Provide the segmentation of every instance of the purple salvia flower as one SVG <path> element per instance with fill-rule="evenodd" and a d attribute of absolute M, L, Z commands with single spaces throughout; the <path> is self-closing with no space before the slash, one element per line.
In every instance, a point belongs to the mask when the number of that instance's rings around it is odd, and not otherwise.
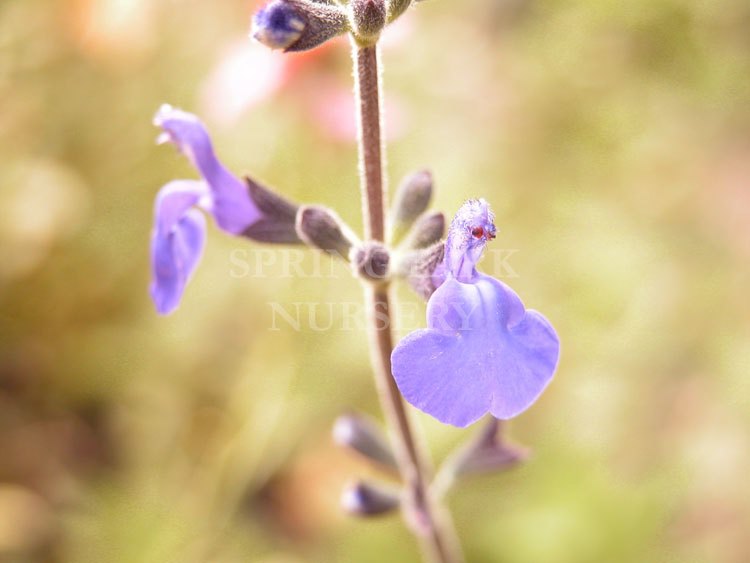
<path fill-rule="evenodd" d="M 429 300 L 427 310 L 428 328 L 409 333 L 398 345 L 392 355 L 393 374 L 400 390 L 408 402 L 445 423 L 465 428 L 487 413 L 499 419 L 509 419 L 521 413 L 533 404 L 553 377 L 559 357 L 559 340 L 552 326 L 540 313 L 526 309 L 517 294 L 505 284 L 476 270 L 476 265 L 488 240 L 496 237 L 493 216 L 487 203 L 482 199 L 469 201 L 460 208 L 451 225 L 445 246 L 444 278 Z"/>
<path fill-rule="evenodd" d="M 150 292 L 159 314 L 168 314 L 177 307 L 185 287 L 200 260 L 205 240 L 205 219 L 196 206 L 212 214 L 220 229 L 237 236 L 264 216 L 250 197 L 247 185 L 227 170 L 216 158 L 211 141 L 205 127 L 195 115 L 164 105 L 155 115 L 154 124 L 164 129 L 158 141 L 172 143 L 191 161 L 204 180 L 179 180 L 168 183 L 158 193 L 155 205 L 155 216 L 151 245 L 153 275 Z"/>

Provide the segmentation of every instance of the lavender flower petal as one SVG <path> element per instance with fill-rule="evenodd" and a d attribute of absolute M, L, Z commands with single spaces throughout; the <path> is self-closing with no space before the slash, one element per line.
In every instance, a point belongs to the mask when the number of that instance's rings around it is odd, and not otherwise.
<path fill-rule="evenodd" d="M 475 267 L 481 257 L 487 242 L 495 238 L 496 230 L 494 223 L 494 216 L 485 200 L 481 199 L 467 201 L 457 212 L 450 226 L 445 247 L 445 267 L 460 281 L 469 282 L 476 273 Z"/>
<path fill-rule="evenodd" d="M 247 187 L 243 182 L 228 171 L 215 156 L 211 141 L 205 127 L 196 116 L 165 104 L 160 109 L 154 118 L 154 124 L 162 128 L 164 132 L 160 140 L 171 142 L 188 158 L 204 178 L 210 189 L 210 197 L 205 199 L 201 205 L 211 212 L 220 228 L 232 234 L 239 234 L 261 218 L 262 214 L 250 197 Z"/>
<path fill-rule="evenodd" d="M 183 180 L 171 182 L 163 187 L 157 196 L 155 207 L 155 218 L 151 244 L 152 278 L 150 293 L 159 314 L 168 314 L 178 307 L 183 292 L 201 257 L 205 243 L 206 222 L 204 217 L 194 206 L 208 195 L 208 189 L 203 182 Z"/>
<path fill-rule="evenodd" d="M 539 396 L 552 378 L 558 361 L 559 345 L 557 335 L 548 321 L 536 311 L 526 310 L 518 297 L 506 284 L 479 273 L 476 283 L 463 283 L 450 276 L 435 292 L 428 305 L 428 328 L 411 333 L 400 342 L 392 355 L 393 373 L 400 390 L 408 402 L 443 422 L 461 427 L 468 426 L 488 412 L 500 419 L 512 418 L 527 409 Z"/>

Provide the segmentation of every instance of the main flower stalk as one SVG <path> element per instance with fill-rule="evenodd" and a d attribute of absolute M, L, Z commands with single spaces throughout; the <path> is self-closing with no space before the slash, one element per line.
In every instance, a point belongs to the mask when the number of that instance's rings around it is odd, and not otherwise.
<path fill-rule="evenodd" d="M 391 356 L 393 349 L 392 322 L 388 283 L 367 281 L 365 289 L 371 356 L 378 392 L 385 417 L 395 443 L 396 456 L 407 496 L 404 503 L 404 513 L 410 528 L 420 541 L 426 560 L 438 563 L 458 563 L 463 561 L 457 539 L 448 513 L 432 496 L 429 489 L 430 471 L 410 426 L 404 402 L 392 375 Z M 355 72 L 355 92 L 358 111 L 358 141 L 361 190 L 362 194 L 365 240 L 385 242 L 385 228 L 384 144 L 381 135 L 380 74 L 377 45 L 362 47 L 352 41 Z"/>

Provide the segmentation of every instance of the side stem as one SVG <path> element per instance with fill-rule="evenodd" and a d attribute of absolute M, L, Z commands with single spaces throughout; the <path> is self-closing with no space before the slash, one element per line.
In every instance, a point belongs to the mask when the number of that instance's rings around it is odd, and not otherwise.
<path fill-rule="evenodd" d="M 378 392 L 387 423 L 395 441 L 396 455 L 407 495 L 404 511 L 410 529 L 419 538 L 426 560 L 438 563 L 459 563 L 463 560 L 449 515 L 430 495 L 428 470 L 413 434 L 402 397 L 392 376 L 391 357 L 393 346 L 391 311 L 387 284 L 367 283 L 365 293 L 368 317 L 371 356 Z M 360 47 L 353 42 L 353 53 L 358 111 L 360 177 L 366 240 L 385 241 L 385 213 L 383 171 L 383 146 L 381 137 L 380 78 L 377 46 Z"/>

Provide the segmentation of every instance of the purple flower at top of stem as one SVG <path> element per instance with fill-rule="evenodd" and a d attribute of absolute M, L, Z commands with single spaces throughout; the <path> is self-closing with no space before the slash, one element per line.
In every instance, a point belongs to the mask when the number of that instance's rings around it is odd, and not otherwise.
<path fill-rule="evenodd" d="M 156 197 L 154 224 L 151 241 L 152 277 L 150 293 L 159 314 L 168 314 L 177 308 L 184 290 L 200 259 L 205 243 L 206 221 L 197 208 L 211 213 L 220 229 L 237 236 L 264 216 L 251 198 L 246 184 L 227 170 L 216 157 L 210 138 L 205 127 L 195 115 L 164 105 L 158 110 L 153 123 L 163 130 L 158 142 L 171 142 L 187 157 L 202 176 L 202 180 L 178 180 L 170 182 L 161 189 Z"/>
<path fill-rule="evenodd" d="M 556 332 L 546 318 L 536 311 L 526 309 L 514 291 L 502 282 L 475 270 L 487 241 L 495 237 L 494 219 L 487 203 L 482 199 L 469 201 L 460 208 L 451 224 L 446 242 L 441 284 L 430 297 L 427 309 L 428 328 L 411 332 L 397 345 L 392 354 L 393 375 L 401 392 L 408 402 L 441 421 L 455 426 L 466 427 L 488 413 L 499 419 L 509 419 L 521 413 L 534 403 L 553 377 L 559 359 L 559 342 Z"/>

